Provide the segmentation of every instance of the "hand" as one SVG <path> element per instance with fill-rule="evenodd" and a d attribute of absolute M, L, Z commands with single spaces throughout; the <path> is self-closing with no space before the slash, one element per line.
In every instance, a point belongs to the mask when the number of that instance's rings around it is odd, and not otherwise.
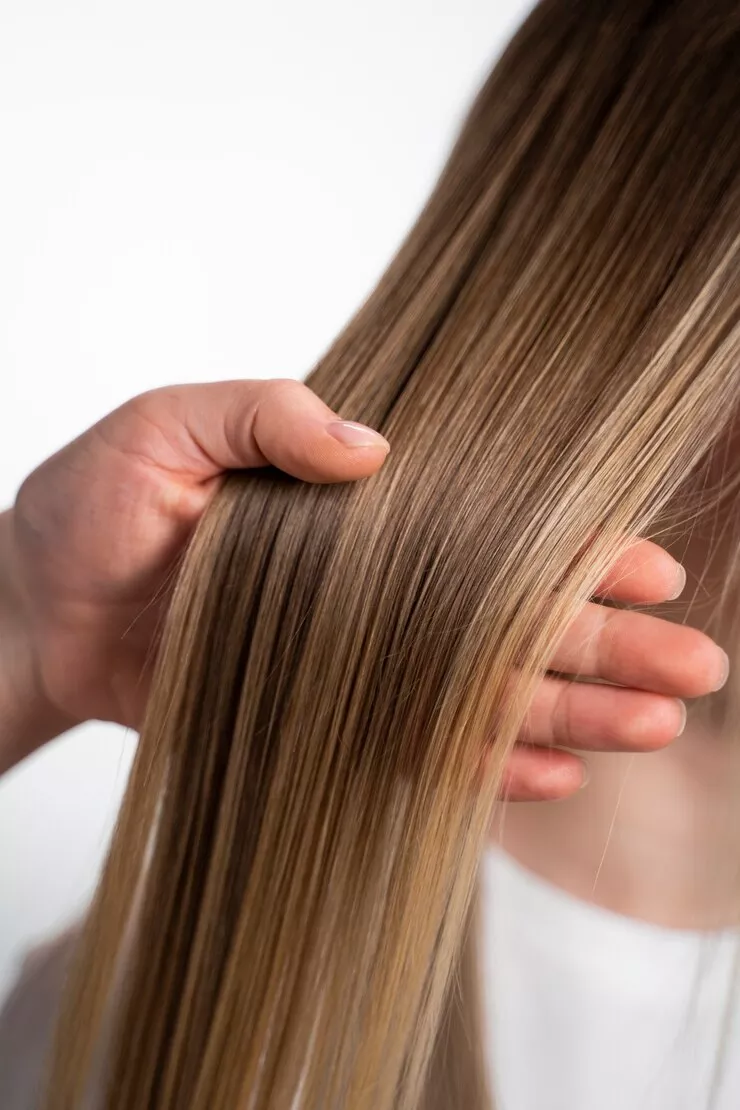
<path fill-rule="evenodd" d="M 389 447 L 378 434 L 340 420 L 304 384 L 283 379 L 263 382 L 231 382 L 157 390 L 128 402 L 39 467 L 23 484 L 15 508 L 0 518 L 0 646 L 6 646 L 0 680 L 0 768 L 9 766 L 45 740 L 83 720 L 97 718 L 137 727 L 147 695 L 151 644 L 172 565 L 227 469 L 274 465 L 303 480 L 325 482 L 359 479 L 378 470 Z M 691 696 L 706 692 L 717 673 L 717 648 L 702 634 L 644 616 L 588 605 L 565 638 L 551 666 L 562 672 L 592 674 L 654 693 L 545 680 L 536 695 L 522 741 L 509 762 L 506 785 L 509 797 L 562 797 L 582 784 L 583 768 L 577 757 L 536 745 L 649 750 L 669 741 L 678 730 L 682 712 L 675 701 L 660 694 Z M 613 570 L 602 592 L 632 602 L 655 602 L 676 593 L 678 564 L 653 544 L 638 544 Z M 358 440 L 352 447 L 334 435 Z M 642 647 L 646 627 L 652 640 Z"/>
<path fill-rule="evenodd" d="M 729 662 L 725 653 L 700 631 L 643 614 L 589 603 L 567 630 L 550 664 L 551 671 L 617 684 L 581 683 L 549 676 L 540 683 L 529 710 L 525 729 L 506 766 L 503 791 L 504 797 L 520 801 L 561 800 L 586 785 L 586 765 L 582 759 L 553 745 L 584 751 L 651 752 L 665 746 L 679 735 L 685 724 L 686 710 L 681 698 L 701 696 L 720 688 L 728 678 Z M 614 566 L 597 592 L 600 598 L 636 604 L 654 604 L 678 597 L 685 582 L 685 572 L 668 553 L 650 541 L 637 541 Z"/>
<path fill-rule="evenodd" d="M 237 381 L 154 390 L 123 405 L 35 470 L 22 485 L 14 509 L 0 517 L 0 772 L 46 740 L 85 719 L 98 718 L 137 727 L 147 695 L 151 644 L 173 563 L 228 469 L 273 465 L 294 476 L 312 482 L 346 481 L 368 477 L 380 467 L 388 452 L 388 442 L 368 428 L 341 420 L 301 382 L 283 379 L 267 381 Z"/>

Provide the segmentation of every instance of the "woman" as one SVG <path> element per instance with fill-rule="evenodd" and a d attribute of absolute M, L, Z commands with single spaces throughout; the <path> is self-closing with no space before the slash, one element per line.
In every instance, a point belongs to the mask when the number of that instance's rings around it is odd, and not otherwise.
<path fill-rule="evenodd" d="M 4 771 L 79 721 L 99 717 L 137 728 L 147 691 L 140 678 L 150 654 L 156 621 L 148 604 L 157 597 L 172 561 L 227 469 L 272 464 L 308 482 L 348 481 L 368 477 L 387 458 L 387 442 L 371 430 L 339 419 L 304 385 L 286 380 L 175 388 L 132 401 L 43 465 L 26 483 L 19 506 L 2 516 L 2 711 L 0 715 L 1 758 Z M 549 746 L 566 742 L 583 750 L 609 748 L 624 752 L 650 751 L 669 743 L 684 725 L 680 695 L 698 696 L 722 679 L 725 657 L 706 636 L 656 619 L 652 625 L 662 657 L 658 662 L 641 645 L 638 624 L 624 642 L 624 656 L 636 656 L 635 691 L 619 690 L 606 702 L 591 686 L 573 686 L 573 724 L 579 734 L 560 735 L 560 716 L 545 685 L 535 703 L 537 735 L 527 735 L 509 761 L 507 795 L 518 800 L 570 798 L 586 783 L 582 763 Z M 75 931 L 30 954 L 0 1023 L 0 1094 L 6 1110 L 24 1110 L 37 1104 L 39 1085 Z M 604 585 L 605 594 L 642 604 L 676 596 L 684 583 L 683 569 L 655 545 L 637 543 Z M 143 609 L 151 616 L 134 641 L 123 634 Z M 133 526 L 126 506 L 137 506 Z M 579 635 L 570 650 L 583 650 Z M 646 692 L 670 689 L 670 695 Z"/>
<path fill-rule="evenodd" d="M 175 592 L 134 774 L 60 1028 L 51 1105 L 75 1106 L 100 1036 L 136 888 L 144 892 L 108 1094 L 111 1106 L 290 1106 L 298 1093 L 308 1106 L 415 1106 L 423 1090 L 428 1103 L 483 1105 L 473 1034 L 455 992 L 472 881 L 495 790 L 525 780 L 529 750 L 510 758 L 513 741 L 659 747 L 682 727 L 682 711 L 669 697 L 716 691 L 726 679 L 728 661 L 698 634 L 583 602 L 590 595 L 653 602 L 676 592 L 638 578 L 624 591 L 628 535 L 671 526 L 685 536 L 687 515 L 729 502 L 733 411 L 737 404 L 737 20 L 730 3 L 662 5 L 635 1 L 625 6 L 545 3 L 525 26 L 481 94 L 439 186 L 385 280 L 309 380 L 329 404 L 388 432 L 395 452 L 371 484 L 319 494 L 266 474 L 228 483 L 199 529 Z M 609 826 L 595 848 L 562 871 L 571 818 L 565 815 L 513 828 L 504 843 L 531 866 L 539 854 L 577 894 L 609 872 Z M 17 507 L 31 544 L 19 569 L 33 573 L 33 544 L 47 515 L 34 510 L 40 482 L 29 483 Z M 672 924 L 730 924 L 728 902 L 700 921 L 691 903 L 675 921 L 677 882 L 666 884 Z M 494 1031 L 493 1074 L 503 1082 L 517 1051 L 500 1052 L 513 1010 L 505 1007 Z M 565 752 L 552 758 L 551 798 L 578 782 L 579 764 Z M 632 886 L 630 907 L 612 881 L 609 905 L 646 914 Z M 724 480 L 720 498 L 707 497 L 716 464 Z M 572 673 L 618 685 L 570 684 Z M 644 713 L 660 715 L 636 741 Z M 721 1090 L 711 1075 L 698 1096 Z"/>

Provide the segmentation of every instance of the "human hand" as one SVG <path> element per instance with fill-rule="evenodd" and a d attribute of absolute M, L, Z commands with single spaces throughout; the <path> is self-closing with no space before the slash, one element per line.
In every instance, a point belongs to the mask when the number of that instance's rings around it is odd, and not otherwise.
<path fill-rule="evenodd" d="M 175 560 L 228 469 L 272 465 L 302 480 L 324 483 L 361 479 L 377 471 L 388 453 L 388 444 L 378 433 L 336 416 L 306 385 L 288 378 L 265 381 L 236 381 L 158 389 L 127 402 L 45 462 L 24 481 L 13 510 L 0 516 L 0 772 L 49 738 L 86 719 L 97 718 L 137 727 L 142 717 L 150 676 L 151 648 Z"/>
<path fill-rule="evenodd" d="M 588 603 L 568 629 L 549 664 L 552 671 L 602 681 L 581 683 L 549 675 L 539 684 L 528 712 L 525 728 L 506 765 L 502 795 L 513 801 L 562 800 L 585 785 L 587 768 L 582 758 L 554 746 L 584 751 L 652 752 L 666 746 L 682 732 L 687 712 L 681 699 L 698 697 L 720 688 L 727 679 L 729 664 L 726 654 L 703 633 L 650 615 Z M 599 598 L 635 604 L 654 604 L 676 598 L 684 588 L 685 571 L 668 553 L 654 543 L 640 539 L 613 566 L 597 592 Z"/>
<path fill-rule="evenodd" d="M 0 553 L 4 582 L 0 619 L 12 632 L 13 690 L 39 703 L 41 724 L 0 751 L 0 767 L 9 765 L 45 740 L 84 719 L 99 718 L 137 727 L 146 701 L 152 644 L 173 563 L 227 470 L 271 464 L 299 478 L 320 483 L 369 477 L 383 463 L 389 446 L 377 433 L 340 420 L 304 384 L 288 379 L 176 387 L 153 391 L 123 405 L 43 464 L 24 482 L 14 509 L 0 518 Z M 551 748 L 553 744 L 595 749 L 651 750 L 669 741 L 678 731 L 682 715 L 676 696 L 696 696 L 710 689 L 722 664 L 715 646 L 700 633 L 648 617 L 589 604 L 569 631 L 551 664 L 555 671 L 592 675 L 642 690 L 569 683 L 546 677 L 535 696 L 524 733 L 507 766 L 505 789 L 509 797 L 542 798 L 566 796 L 581 785 L 584 767 L 575 756 Z M 679 570 L 673 559 L 654 545 L 640 542 L 613 569 L 601 592 L 623 601 L 656 602 L 675 594 Z M 360 439 L 349 447 L 329 433 L 334 427 Z"/>

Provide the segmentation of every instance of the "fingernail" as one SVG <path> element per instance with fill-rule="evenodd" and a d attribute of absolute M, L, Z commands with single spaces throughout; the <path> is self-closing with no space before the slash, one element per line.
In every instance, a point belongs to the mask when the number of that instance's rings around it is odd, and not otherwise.
<path fill-rule="evenodd" d="M 384 447 L 388 452 L 391 446 L 386 439 L 374 430 L 360 423 L 349 421 L 337 421 L 327 425 L 326 429 L 329 434 L 345 446 L 352 447 Z"/>
<path fill-rule="evenodd" d="M 588 764 L 583 760 L 581 761 L 583 768 L 583 778 L 579 789 L 582 789 L 586 787 L 590 779 L 590 769 Z"/>
<path fill-rule="evenodd" d="M 669 596 L 667 600 L 673 600 L 678 598 L 682 593 L 685 587 L 687 578 L 685 568 L 680 564 L 676 564 L 676 584 L 674 592 Z"/>
<path fill-rule="evenodd" d="M 723 657 L 723 670 L 721 679 L 713 689 L 713 693 L 719 690 L 725 685 L 729 676 L 730 668 L 730 661 L 728 655 L 723 650 L 721 653 Z"/>
<path fill-rule="evenodd" d="M 681 721 L 679 729 L 676 733 L 676 737 L 681 736 L 685 729 L 687 721 L 687 708 L 685 703 L 680 699 L 676 699 L 679 708 L 681 712 Z"/>

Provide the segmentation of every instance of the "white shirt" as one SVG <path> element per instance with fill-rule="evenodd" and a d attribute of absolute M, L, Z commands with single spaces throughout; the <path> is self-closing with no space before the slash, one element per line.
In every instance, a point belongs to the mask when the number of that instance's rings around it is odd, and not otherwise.
<path fill-rule="evenodd" d="M 580 901 L 529 872 L 498 849 L 487 854 L 482 873 L 483 933 L 481 948 L 489 1055 L 498 1110 L 737 1110 L 740 1105 L 740 930 L 709 933 L 673 930 L 636 921 Z M 725 1024 L 725 1049 L 721 1049 Z"/>
<path fill-rule="evenodd" d="M 626 918 L 577 900 L 525 870 L 498 849 L 489 851 L 482 868 L 483 930 L 481 950 L 488 1047 L 497 1110 L 738 1110 L 740 1100 L 740 930 L 713 934 L 665 929 Z M 37 1110 L 36 1094 L 53 1015 L 74 933 L 51 946 L 33 953 L 0 1018 L 0 1107 L 4 1110 Z M 721 1033 L 726 1011 L 728 1016 L 725 1052 L 721 1054 Z M 716 1074 L 715 1102 L 710 1098 Z"/>

